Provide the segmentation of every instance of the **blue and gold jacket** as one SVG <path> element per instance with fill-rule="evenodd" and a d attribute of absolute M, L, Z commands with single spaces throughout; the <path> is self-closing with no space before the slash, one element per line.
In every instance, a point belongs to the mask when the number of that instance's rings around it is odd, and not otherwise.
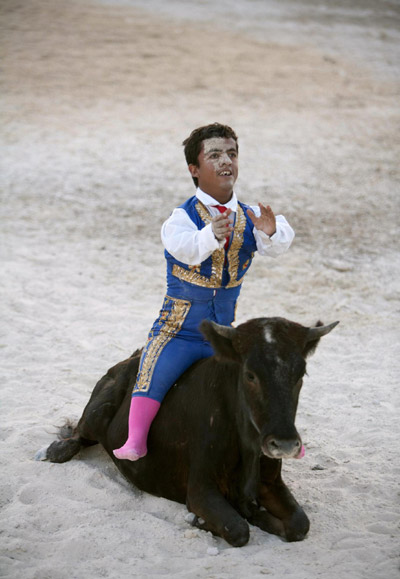
<path fill-rule="evenodd" d="M 172 297 L 177 297 L 193 299 L 200 299 L 218 295 L 223 299 L 237 299 L 243 279 L 250 266 L 257 247 L 253 232 L 254 226 L 247 214 L 248 206 L 238 201 L 237 210 L 235 217 L 234 229 L 227 251 L 223 247 L 214 251 L 208 258 L 198 265 L 188 265 L 176 259 L 165 249 L 165 256 L 167 263 L 167 294 Z M 193 196 L 180 206 L 188 215 L 198 229 L 202 229 L 211 222 L 211 216 L 205 207 L 197 197 Z"/>

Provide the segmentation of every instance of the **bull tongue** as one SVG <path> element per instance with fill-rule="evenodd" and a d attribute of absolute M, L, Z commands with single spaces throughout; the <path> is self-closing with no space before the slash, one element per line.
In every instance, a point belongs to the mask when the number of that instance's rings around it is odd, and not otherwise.
<path fill-rule="evenodd" d="M 303 444 L 299 453 L 295 458 L 298 459 L 300 459 L 304 457 L 305 455 L 305 448 Z"/>

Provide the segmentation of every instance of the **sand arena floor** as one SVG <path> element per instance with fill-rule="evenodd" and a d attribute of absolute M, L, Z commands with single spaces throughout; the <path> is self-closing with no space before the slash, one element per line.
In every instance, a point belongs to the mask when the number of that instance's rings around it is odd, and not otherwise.
<path fill-rule="evenodd" d="M 110 2 L 45 0 L 3 0 L 1 7 L 1 156 L 0 163 L 2 290 L 1 518 L 0 577 L 28 579 L 163 577 L 201 578 L 264 577 L 391 579 L 398 576 L 399 464 L 398 460 L 399 302 L 399 4 L 382 0 L 353 2 L 252 0 L 209 2 L 175 0 Z M 237 323 L 252 317 L 281 315 L 302 323 L 341 321 L 335 331 L 324 339 L 310 362 L 296 422 L 308 449 L 304 460 L 285 464 L 285 479 L 311 518 L 311 531 L 305 543 L 289 545 L 252 527 L 249 545 L 239 550 L 188 525 L 184 507 L 130 488 L 101 448 L 92 448 L 64 466 L 33 462 L 35 451 L 53 440 L 56 426 L 67 416 L 77 420 L 97 379 L 111 366 L 142 344 L 161 304 L 165 286 L 164 258 L 158 229 L 171 210 L 194 192 L 179 145 L 195 126 L 218 120 L 233 126 L 240 138 L 240 175 L 236 190 L 245 203 L 266 202 L 289 219 L 297 234 L 291 250 L 279 260 L 256 259 L 244 283 L 237 313 Z"/>

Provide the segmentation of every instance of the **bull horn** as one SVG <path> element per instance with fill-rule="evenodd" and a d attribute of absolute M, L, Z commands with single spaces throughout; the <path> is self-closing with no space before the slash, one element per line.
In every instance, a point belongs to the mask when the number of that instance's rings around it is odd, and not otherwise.
<path fill-rule="evenodd" d="M 234 336 L 236 331 L 235 328 L 234 328 L 230 326 L 226 326 L 218 324 L 217 323 L 210 320 L 210 322 L 214 330 L 220 335 L 230 340 L 232 340 L 233 336 Z"/>
<path fill-rule="evenodd" d="M 316 340 L 327 334 L 333 330 L 339 323 L 339 321 L 333 323 L 328 325 L 324 325 L 313 327 L 308 329 L 307 338 L 307 342 L 315 341 Z"/>

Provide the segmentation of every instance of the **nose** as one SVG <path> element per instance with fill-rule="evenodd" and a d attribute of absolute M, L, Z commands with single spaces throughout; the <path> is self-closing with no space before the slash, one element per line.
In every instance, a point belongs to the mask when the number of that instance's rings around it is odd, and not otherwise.
<path fill-rule="evenodd" d="M 220 164 L 223 165 L 230 165 L 232 164 L 232 160 L 228 153 L 222 153 L 220 157 Z"/>
<path fill-rule="evenodd" d="M 302 450 L 302 443 L 300 437 L 289 439 L 281 439 L 272 435 L 266 438 L 263 442 L 262 446 L 262 450 L 265 455 L 271 458 L 279 459 L 286 458 L 297 458 L 301 454 Z"/>

